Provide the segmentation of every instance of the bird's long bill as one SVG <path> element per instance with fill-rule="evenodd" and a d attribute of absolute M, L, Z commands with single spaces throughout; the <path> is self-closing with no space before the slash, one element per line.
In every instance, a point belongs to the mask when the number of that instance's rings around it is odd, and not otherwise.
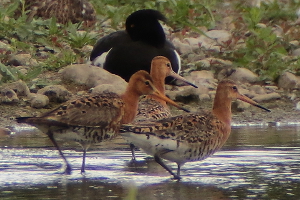
<path fill-rule="evenodd" d="M 237 98 L 252 105 L 262 109 L 266 111 L 271 112 L 270 110 L 260 105 L 256 102 L 249 98 L 243 95 L 239 94 L 239 96 Z"/>
<path fill-rule="evenodd" d="M 198 88 L 198 86 L 197 86 L 192 83 L 188 81 L 184 78 L 178 74 L 173 71 L 170 71 L 172 72 L 168 75 L 178 80 L 180 80 L 196 88 Z"/>
<path fill-rule="evenodd" d="M 152 95 L 153 95 L 161 99 L 174 106 L 180 109 L 185 111 L 186 112 L 190 112 L 190 111 L 177 104 L 177 103 L 167 97 L 159 92 L 157 89 L 154 89 L 154 91 Z"/>

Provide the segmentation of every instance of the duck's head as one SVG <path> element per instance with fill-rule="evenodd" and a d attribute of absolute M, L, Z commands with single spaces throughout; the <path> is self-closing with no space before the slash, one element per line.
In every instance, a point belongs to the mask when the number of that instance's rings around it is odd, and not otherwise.
<path fill-rule="evenodd" d="M 165 42 L 166 38 L 164 31 L 160 23 L 159 24 L 159 20 L 166 22 L 166 18 L 163 14 L 156 10 L 150 9 L 145 9 L 141 10 L 138 10 L 127 17 L 125 27 L 126 25 L 126 30 L 133 41 L 142 41 L 150 45 L 158 47 L 162 46 Z"/>

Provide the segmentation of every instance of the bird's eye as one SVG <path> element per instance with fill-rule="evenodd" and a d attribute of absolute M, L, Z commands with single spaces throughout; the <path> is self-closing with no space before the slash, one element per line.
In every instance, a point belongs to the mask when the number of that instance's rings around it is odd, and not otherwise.
<path fill-rule="evenodd" d="M 236 86 L 234 86 L 231 88 L 235 91 L 237 91 L 238 90 Z"/>
<path fill-rule="evenodd" d="M 167 67 L 171 67 L 171 63 L 167 63 L 166 65 Z"/>
<path fill-rule="evenodd" d="M 145 81 L 145 85 L 149 86 L 150 84 L 150 82 L 149 81 Z"/>

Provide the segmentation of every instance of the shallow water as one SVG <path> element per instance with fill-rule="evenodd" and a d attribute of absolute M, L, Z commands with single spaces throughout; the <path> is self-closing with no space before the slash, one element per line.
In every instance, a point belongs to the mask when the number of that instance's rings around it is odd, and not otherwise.
<path fill-rule="evenodd" d="M 203 161 L 187 163 L 182 167 L 182 180 L 178 182 L 171 179 L 169 174 L 141 151 L 137 151 L 137 163 L 130 163 L 131 155 L 128 147 L 121 138 L 109 143 L 92 148 L 87 155 L 85 176 L 80 174 L 81 160 L 81 150 L 78 146 L 64 145 L 64 152 L 73 168 L 72 175 L 63 175 L 59 173 L 62 169 L 62 161 L 57 152 L 53 148 L 47 137 L 39 132 L 33 132 L 29 127 L 16 127 L 16 132 L 9 136 L 0 138 L 0 199 L 125 199 L 161 199 L 165 200 L 172 199 L 211 199 L 215 200 L 222 199 L 300 199 L 300 126 L 245 126 L 243 127 L 233 127 L 232 134 L 224 147 L 213 156 Z M 167 164 L 175 169 L 176 164 L 168 162 Z"/>

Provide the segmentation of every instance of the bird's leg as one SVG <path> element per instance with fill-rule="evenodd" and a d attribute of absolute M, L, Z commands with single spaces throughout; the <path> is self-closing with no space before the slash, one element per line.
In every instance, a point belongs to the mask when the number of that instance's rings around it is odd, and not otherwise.
<path fill-rule="evenodd" d="M 178 164 L 177 172 L 177 176 L 180 177 L 180 167 L 181 167 L 178 163 L 177 166 Z"/>
<path fill-rule="evenodd" d="M 71 172 L 72 170 L 70 165 L 62 152 L 56 141 L 53 136 L 53 133 L 50 131 L 48 131 L 47 134 L 49 138 L 52 142 L 53 144 L 59 152 L 60 155 L 63 159 L 66 165 L 65 174 L 69 174 L 67 175 L 71 174 Z"/>
<path fill-rule="evenodd" d="M 130 143 L 130 147 L 132 155 L 132 160 L 135 161 L 136 161 L 135 150 L 135 145 L 132 143 Z"/>
<path fill-rule="evenodd" d="M 81 173 L 83 174 L 85 171 L 85 162 L 86 152 L 86 148 L 83 148 L 83 152 L 82 161 Z"/>
<path fill-rule="evenodd" d="M 178 179 L 179 181 L 180 178 L 181 177 L 173 173 L 171 169 L 167 166 L 165 165 L 161 159 L 161 158 L 156 155 L 154 155 L 154 157 L 155 161 L 159 164 L 165 169 L 172 175 L 173 175 L 174 179 Z"/>

